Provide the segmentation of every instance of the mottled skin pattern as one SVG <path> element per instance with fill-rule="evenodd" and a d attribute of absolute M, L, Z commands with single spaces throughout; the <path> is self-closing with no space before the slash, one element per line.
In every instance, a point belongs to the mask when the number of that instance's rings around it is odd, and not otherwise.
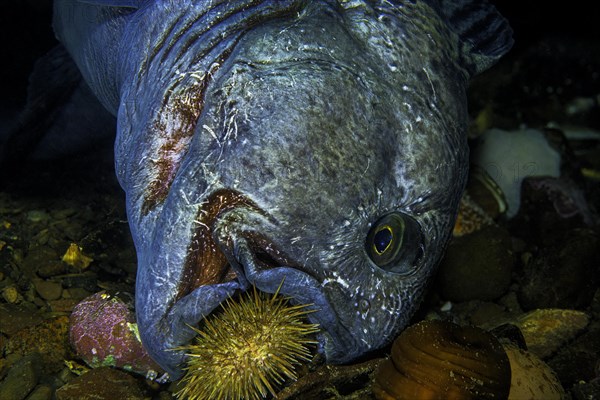
<path fill-rule="evenodd" d="M 417 305 L 449 238 L 467 173 L 466 114 L 465 90 L 469 76 L 489 66 L 511 46 L 504 20 L 497 16 L 486 22 L 496 36 L 477 49 L 477 42 L 459 39 L 460 24 L 446 22 L 456 7 L 420 1 L 139 1 L 91 1 L 139 6 L 139 9 L 102 6 L 59 0 L 55 4 L 55 28 L 59 38 L 72 55 L 89 85 L 107 109 L 117 115 L 116 166 L 118 177 L 126 193 L 129 220 L 138 255 L 136 306 L 140 335 L 150 354 L 176 379 L 181 373 L 182 352 L 169 350 L 192 340 L 194 326 L 229 296 L 252 285 L 272 294 L 281 285 L 280 293 L 318 309 L 309 318 L 322 326 L 319 349 L 330 362 L 347 362 L 388 343 L 406 325 Z M 391 212 L 415 222 L 417 233 L 402 243 L 407 255 L 382 268 L 374 263 L 366 250 L 365 239 L 381 217 Z M 196 265 L 203 253 L 217 254 L 209 260 L 225 259 L 228 264 L 216 268 L 218 278 L 197 278 L 208 265 Z M 226 204 L 206 228 L 210 235 L 198 233 L 211 205 Z M 226 200 L 233 193 L 237 200 Z"/>

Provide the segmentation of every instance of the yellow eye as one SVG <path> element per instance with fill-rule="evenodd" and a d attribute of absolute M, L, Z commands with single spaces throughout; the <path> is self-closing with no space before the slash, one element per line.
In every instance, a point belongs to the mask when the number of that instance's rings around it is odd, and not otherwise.
<path fill-rule="evenodd" d="M 398 212 L 394 212 L 383 216 L 374 224 L 368 234 L 365 245 L 367 253 L 375 265 L 388 271 L 404 273 L 412 268 L 421 248 L 421 237 L 419 224 L 411 217 L 405 214 Z"/>

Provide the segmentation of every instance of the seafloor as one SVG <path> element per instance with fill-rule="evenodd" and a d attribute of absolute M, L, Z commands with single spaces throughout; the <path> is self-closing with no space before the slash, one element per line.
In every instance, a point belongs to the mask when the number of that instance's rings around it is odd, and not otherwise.
<path fill-rule="evenodd" d="M 511 132 L 525 127 L 544 131 L 562 157 L 561 180 L 525 179 L 520 211 L 513 219 L 482 206 L 488 216 L 469 225 L 472 232 L 453 238 L 438 277 L 414 320 L 441 319 L 490 329 L 506 323 L 519 327 L 529 348 L 553 369 L 569 399 L 600 399 L 600 229 L 597 212 L 600 208 L 600 46 L 597 21 L 586 8 L 572 5 L 567 9 L 524 9 L 498 4 L 515 29 L 516 47 L 495 67 L 474 80 L 469 93 L 472 143 L 486 130 L 497 127 Z M 25 160 L 4 167 L 0 198 L 0 400 L 16 399 L 171 398 L 176 386 L 151 382 L 138 375 L 105 368 L 86 384 L 73 385 L 85 367 L 68 342 L 69 315 L 76 303 L 99 290 L 133 293 L 136 269 L 135 254 L 126 219 L 123 194 L 114 176 L 110 143 L 89 153 L 73 155 L 64 159 L 41 162 Z M 50 1 L 5 1 L 0 7 L 4 34 L 11 33 L 2 68 L 1 124 L 5 129 L 24 102 L 27 76 L 35 59 L 54 45 L 50 27 Z M 303 371 L 310 375 L 281 397 L 369 399 L 374 361 L 364 360 L 358 365 Z M 72 266 L 61 259 L 73 242 L 92 262 Z M 509 173 L 518 178 L 527 178 L 531 170 L 517 160 Z M 384 357 L 388 348 L 372 358 Z"/>

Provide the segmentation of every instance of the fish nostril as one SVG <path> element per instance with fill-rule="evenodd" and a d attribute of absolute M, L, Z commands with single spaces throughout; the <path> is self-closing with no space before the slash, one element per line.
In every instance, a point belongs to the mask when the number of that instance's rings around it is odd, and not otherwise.
<path fill-rule="evenodd" d="M 267 269 L 279 266 L 278 260 L 277 260 L 267 252 L 263 250 L 259 250 L 254 253 L 255 261 L 256 259 L 258 267 L 261 269 Z"/>
<path fill-rule="evenodd" d="M 251 234 L 247 238 L 252 255 L 257 267 L 260 269 L 264 270 L 291 264 L 290 263 L 289 259 L 280 251 L 266 238 L 261 235 Z"/>
<path fill-rule="evenodd" d="M 246 240 L 254 262 L 257 268 L 263 270 L 271 269 L 281 267 L 289 267 L 300 270 L 304 270 L 302 266 L 292 260 L 287 254 L 282 251 L 270 240 L 265 236 L 254 232 L 244 234 Z"/>
<path fill-rule="evenodd" d="M 358 302 L 359 310 L 362 313 L 366 313 L 370 308 L 370 302 L 366 299 L 362 299 Z"/>

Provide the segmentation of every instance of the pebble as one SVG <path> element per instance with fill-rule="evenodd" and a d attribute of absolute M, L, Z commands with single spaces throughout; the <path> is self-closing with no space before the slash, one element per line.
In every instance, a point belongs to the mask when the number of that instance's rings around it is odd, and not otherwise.
<path fill-rule="evenodd" d="M 520 305 L 527 310 L 542 308 L 563 308 L 582 309 L 589 306 L 600 282 L 600 236 L 587 229 L 576 229 L 564 233 L 565 240 L 555 246 L 549 246 L 539 252 L 529 263 L 525 263 L 521 280 L 521 287 L 518 293 Z"/>
<path fill-rule="evenodd" d="M 552 367 L 565 387 L 570 387 L 582 380 L 591 381 L 595 379 L 600 373 L 600 321 L 594 321 L 587 327 L 585 332 L 567 345 L 560 348 L 556 354 L 552 358 L 548 360 L 548 365 Z"/>
<path fill-rule="evenodd" d="M 49 215 L 44 211 L 40 210 L 32 210 L 27 213 L 27 219 L 31 222 L 40 222 L 48 219 Z"/>
<path fill-rule="evenodd" d="M 62 293 L 62 284 L 48 280 L 35 280 L 34 283 L 35 288 L 39 295 L 45 300 L 56 300 L 60 298 Z"/>
<path fill-rule="evenodd" d="M 38 314 L 33 312 L 22 304 L 17 305 L 15 304 L 0 304 L 0 332 L 10 336 L 26 327 L 36 325 L 42 321 L 42 317 Z M 4 321 L 10 321 L 10 323 L 4 323 Z"/>
<path fill-rule="evenodd" d="M 475 300 L 493 300 L 505 294 L 510 284 L 512 267 L 514 262 L 510 246 L 511 246 L 510 238 L 506 230 L 494 225 L 490 225 L 470 234 L 453 238 L 441 263 L 437 278 L 437 282 L 444 299 L 456 302 Z"/>
<path fill-rule="evenodd" d="M 57 390 L 56 395 L 56 400 L 111 400 L 115 399 L 132 400 L 141 400 L 145 398 L 144 393 L 138 381 L 133 377 L 125 372 L 107 367 L 92 369 L 92 370 L 72 380 Z"/>
<path fill-rule="evenodd" d="M 0 384 L 0 392 L 2 400 L 22 400 L 26 398 L 28 394 L 32 391 L 37 384 L 39 379 L 39 368 L 40 362 L 38 354 L 34 353 L 20 360 L 9 370 L 7 375 L 4 380 Z"/>
<path fill-rule="evenodd" d="M 21 266 L 24 272 L 25 272 L 30 276 L 34 276 L 34 275 L 40 267 L 59 259 L 58 253 L 53 249 L 48 246 L 36 246 L 29 249 L 24 259 Z"/>
<path fill-rule="evenodd" d="M 8 303 L 13 304 L 18 302 L 19 300 L 19 294 L 16 287 L 13 285 L 6 287 L 2 290 L 2 296 L 4 300 Z"/>
<path fill-rule="evenodd" d="M 32 244 L 41 245 L 45 245 L 47 244 L 50 237 L 51 237 L 51 233 L 49 229 L 44 229 L 41 231 L 33 237 L 31 238 L 31 242 Z"/>
<path fill-rule="evenodd" d="M 597 399 L 600 395 L 600 379 L 596 379 L 589 382 L 582 382 L 572 388 L 573 400 L 592 400 Z"/>
<path fill-rule="evenodd" d="M 83 288 L 77 287 L 71 287 L 71 288 L 63 290 L 63 296 L 62 294 L 63 299 L 73 299 L 77 301 L 83 300 L 85 298 L 93 294 L 93 293 Z"/>
<path fill-rule="evenodd" d="M 39 353 L 44 366 L 45 372 L 51 372 L 62 368 L 64 359 L 68 358 L 69 351 L 68 338 L 68 331 L 69 319 L 66 315 L 58 317 L 44 320 L 40 324 L 22 329 L 9 337 L 6 347 L 6 352 L 15 354 L 28 355 L 34 353 Z"/>
<path fill-rule="evenodd" d="M 60 298 L 62 299 L 48 301 L 52 312 L 59 313 L 70 313 L 75 306 L 79 300 L 71 298 Z"/>
<path fill-rule="evenodd" d="M 45 384 L 41 384 L 36 387 L 33 391 L 27 398 L 26 400 L 51 400 L 53 395 L 54 389 L 50 386 Z"/>
<path fill-rule="evenodd" d="M 79 211 L 75 208 L 70 208 L 60 209 L 51 211 L 51 216 L 52 214 L 53 219 L 59 220 L 66 219 L 74 215 Z"/>
<path fill-rule="evenodd" d="M 66 265 L 57 259 L 58 260 L 49 260 L 38 268 L 37 273 L 41 278 L 48 278 L 52 277 L 66 273 L 68 269 Z"/>
<path fill-rule="evenodd" d="M 83 288 L 89 292 L 93 292 L 97 291 L 97 286 L 98 278 L 96 274 L 92 272 L 89 271 L 81 273 L 64 275 L 60 276 L 63 287 L 71 289 L 72 288 Z"/>

